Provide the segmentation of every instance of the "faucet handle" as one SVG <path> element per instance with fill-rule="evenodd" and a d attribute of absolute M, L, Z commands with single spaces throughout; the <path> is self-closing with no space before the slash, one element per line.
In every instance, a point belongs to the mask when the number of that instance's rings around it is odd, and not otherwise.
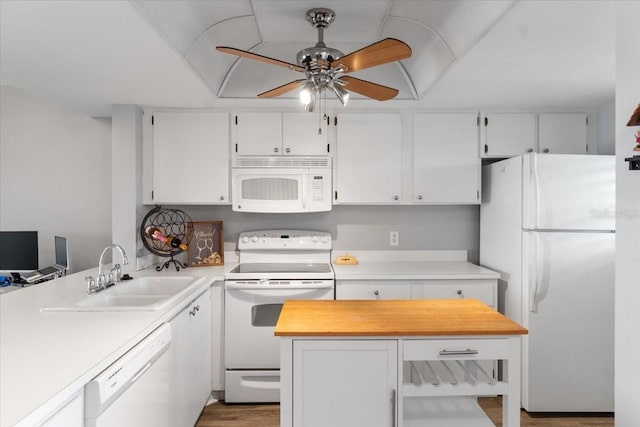
<path fill-rule="evenodd" d="M 104 273 L 100 273 L 97 278 L 97 286 L 100 288 L 105 288 L 107 284 L 107 279 Z"/>
<path fill-rule="evenodd" d="M 92 276 L 86 276 L 85 275 L 84 280 L 87 281 L 87 293 L 91 293 L 95 292 L 96 288 L 96 282 L 94 277 Z"/>
<path fill-rule="evenodd" d="M 122 270 L 120 264 L 117 264 L 117 262 L 111 270 L 111 273 L 113 277 L 113 282 L 115 282 L 116 283 L 121 281 L 122 274 Z"/>

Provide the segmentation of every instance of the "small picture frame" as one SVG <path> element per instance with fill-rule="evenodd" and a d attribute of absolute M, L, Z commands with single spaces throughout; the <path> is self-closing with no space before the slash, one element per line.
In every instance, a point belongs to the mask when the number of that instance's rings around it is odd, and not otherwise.
<path fill-rule="evenodd" d="M 196 221 L 187 223 L 187 235 L 192 236 L 188 248 L 188 267 L 219 266 L 224 265 L 224 246 L 223 225 L 223 221 Z"/>

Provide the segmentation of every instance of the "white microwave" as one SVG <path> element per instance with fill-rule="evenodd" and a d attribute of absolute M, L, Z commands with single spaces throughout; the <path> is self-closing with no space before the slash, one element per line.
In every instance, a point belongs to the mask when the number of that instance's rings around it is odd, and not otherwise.
<path fill-rule="evenodd" d="M 332 207 L 332 177 L 331 158 L 325 157 L 314 158 L 281 156 L 283 157 L 244 157 L 235 159 L 232 168 L 232 210 L 242 212 L 277 213 L 297 213 L 330 211 Z"/>

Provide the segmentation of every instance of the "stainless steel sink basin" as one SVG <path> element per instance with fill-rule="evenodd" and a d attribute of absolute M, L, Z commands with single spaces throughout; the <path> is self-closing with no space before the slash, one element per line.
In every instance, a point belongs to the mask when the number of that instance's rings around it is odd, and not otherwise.
<path fill-rule="evenodd" d="M 167 277 L 157 277 L 149 276 L 121 282 L 103 291 L 91 295 L 87 295 L 74 301 L 66 300 L 55 306 L 42 307 L 40 311 L 153 311 L 161 309 L 198 287 L 203 279 L 202 277 L 189 276 Z"/>

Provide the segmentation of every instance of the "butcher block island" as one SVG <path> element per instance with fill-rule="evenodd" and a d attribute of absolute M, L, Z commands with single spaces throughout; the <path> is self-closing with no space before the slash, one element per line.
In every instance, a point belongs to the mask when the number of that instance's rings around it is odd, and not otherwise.
<path fill-rule="evenodd" d="M 366 300 L 285 301 L 274 333 L 281 338 L 281 427 L 350 426 L 384 427 L 393 426 L 474 427 L 495 426 L 477 403 L 476 397 L 484 395 L 503 395 L 503 427 L 516 427 L 520 425 L 520 365 L 521 337 L 527 330 L 480 301 L 471 299 L 441 300 Z M 503 362 L 502 379 L 496 375 L 497 360 Z"/>

